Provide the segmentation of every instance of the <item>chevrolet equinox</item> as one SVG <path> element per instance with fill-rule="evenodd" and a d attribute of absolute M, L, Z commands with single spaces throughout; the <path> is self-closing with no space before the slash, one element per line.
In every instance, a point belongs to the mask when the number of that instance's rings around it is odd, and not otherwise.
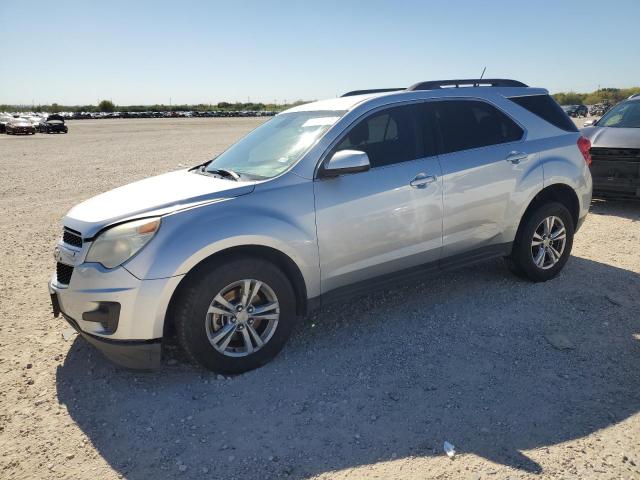
<path fill-rule="evenodd" d="M 591 199 L 590 144 L 545 89 L 533 88 L 512 79 L 425 81 L 404 89 L 363 90 L 289 109 L 263 124 L 209 162 L 122 186 L 78 204 L 63 218 L 63 234 L 55 249 L 57 268 L 48 285 L 56 317 L 60 313 L 86 339 L 114 361 L 127 367 L 150 368 L 160 364 L 162 338 L 172 332 L 192 360 L 218 373 L 239 373 L 264 365 L 283 348 L 298 318 L 332 300 L 349 298 L 441 269 L 503 256 L 512 271 L 535 282 L 550 280 L 560 272 L 570 256 L 574 234 L 586 218 Z"/>

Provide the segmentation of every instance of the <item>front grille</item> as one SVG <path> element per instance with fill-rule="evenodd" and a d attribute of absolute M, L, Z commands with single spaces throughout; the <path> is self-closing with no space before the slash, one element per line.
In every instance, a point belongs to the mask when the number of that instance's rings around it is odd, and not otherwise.
<path fill-rule="evenodd" d="M 70 281 L 73 271 L 74 267 L 58 262 L 56 266 L 56 277 L 58 283 L 64 285 L 68 285 Z"/>
<path fill-rule="evenodd" d="M 590 153 L 594 161 L 605 161 L 628 162 L 640 162 L 640 149 L 624 148 L 615 148 L 591 147 Z"/>
<path fill-rule="evenodd" d="M 72 231 L 66 228 L 63 232 L 63 242 L 72 246 L 80 248 L 82 247 L 82 238 L 79 232 Z"/>

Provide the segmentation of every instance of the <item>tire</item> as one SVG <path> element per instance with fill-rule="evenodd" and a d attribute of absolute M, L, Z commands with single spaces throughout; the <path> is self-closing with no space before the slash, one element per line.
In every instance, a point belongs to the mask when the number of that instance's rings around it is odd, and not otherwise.
<path fill-rule="evenodd" d="M 272 263 L 253 257 L 234 257 L 222 263 L 207 269 L 203 268 L 193 273 L 181 289 L 174 305 L 174 322 L 179 343 L 191 360 L 210 370 L 223 374 L 239 374 L 262 366 L 275 357 L 286 343 L 297 320 L 294 290 L 285 274 Z M 241 313 L 237 309 L 242 303 L 243 284 L 246 279 L 252 281 L 249 291 L 257 285 L 255 281 L 261 282 L 261 290 L 245 304 L 245 309 Z M 274 310 L 261 314 L 267 317 L 280 317 L 265 320 L 258 316 L 246 318 L 249 312 L 263 305 L 278 305 L 278 313 Z M 223 294 L 223 300 L 228 300 L 227 304 L 235 307 L 230 309 L 213 299 L 218 297 Z M 234 311 L 238 314 L 224 315 L 209 312 L 210 308 L 225 312 Z M 254 333 L 258 334 L 264 342 L 262 346 L 258 346 Z M 237 283 L 241 284 L 225 294 L 224 291 Z M 223 329 L 232 329 L 230 334 L 225 335 Z M 249 340 L 251 347 L 247 346 L 247 336 Z M 216 339 L 223 334 L 221 341 Z M 217 342 L 218 349 L 212 345 Z"/>
<path fill-rule="evenodd" d="M 571 252 L 575 227 L 570 212 L 563 204 L 556 202 L 549 202 L 538 207 L 527 215 L 522 221 L 511 254 L 507 259 L 507 264 L 514 273 L 535 282 L 541 282 L 549 280 L 557 276 L 567 262 Z M 550 229 L 551 235 L 548 235 L 542 222 L 549 218 L 554 218 Z M 562 229 L 564 229 L 564 238 L 562 238 Z M 541 248 L 546 250 L 543 254 Z M 557 239 L 552 239 L 555 234 Z M 542 261 L 540 265 L 540 257 Z"/>

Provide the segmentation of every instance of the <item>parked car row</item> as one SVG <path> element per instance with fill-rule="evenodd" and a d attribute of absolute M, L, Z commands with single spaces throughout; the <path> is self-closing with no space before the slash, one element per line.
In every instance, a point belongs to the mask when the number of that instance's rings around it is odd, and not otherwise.
<path fill-rule="evenodd" d="M 613 104 L 609 102 L 604 102 L 600 103 L 589 106 L 589 115 L 599 117 L 605 114 L 608 110 L 612 108 Z"/>
<path fill-rule="evenodd" d="M 132 112 L 127 111 L 117 112 L 61 112 L 60 115 L 68 119 L 80 120 L 87 119 L 103 119 L 126 118 L 181 118 L 204 117 L 250 117 L 273 116 L 278 112 L 272 111 L 226 111 L 218 110 L 216 111 L 154 111 Z"/>
<path fill-rule="evenodd" d="M 609 102 L 603 102 L 598 104 L 590 105 L 563 105 L 562 108 L 570 117 L 579 118 L 579 117 L 596 116 L 598 117 L 603 115 L 614 105 Z"/>
<path fill-rule="evenodd" d="M 273 116 L 278 112 L 274 111 L 228 111 L 217 110 L 213 111 L 155 111 L 133 112 L 124 111 L 122 112 L 61 112 L 55 115 L 63 120 L 66 119 L 71 120 L 128 118 L 181 118 L 204 117 L 252 117 Z M 15 112 L 11 113 L 0 113 L 0 122 L 6 117 L 5 124 L 12 118 L 21 118 L 26 119 L 37 128 L 40 123 L 47 118 L 48 114 L 44 113 L 21 112 Z M 0 126 L 0 131 L 4 131 L 4 126 Z"/>
<path fill-rule="evenodd" d="M 68 128 L 63 117 L 59 115 L 51 115 L 47 117 L 30 115 L 22 116 L 16 116 L 5 114 L 0 114 L 0 132 L 4 132 L 8 135 L 19 134 L 33 135 L 37 132 L 44 133 L 68 133 Z"/>

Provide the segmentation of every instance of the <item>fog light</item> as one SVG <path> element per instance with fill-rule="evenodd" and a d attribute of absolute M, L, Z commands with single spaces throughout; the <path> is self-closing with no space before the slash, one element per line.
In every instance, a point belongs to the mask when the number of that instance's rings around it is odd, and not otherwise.
<path fill-rule="evenodd" d="M 117 302 L 97 302 L 98 306 L 96 309 L 82 314 L 82 319 L 85 321 L 100 323 L 104 329 L 106 334 L 112 334 L 117 330 L 121 305 Z"/>

